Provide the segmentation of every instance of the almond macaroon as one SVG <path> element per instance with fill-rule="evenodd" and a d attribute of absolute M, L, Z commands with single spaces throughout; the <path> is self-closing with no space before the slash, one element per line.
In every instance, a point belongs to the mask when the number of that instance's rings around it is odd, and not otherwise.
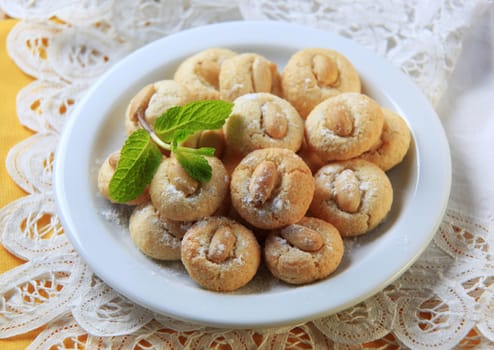
<path fill-rule="evenodd" d="M 173 156 L 161 162 L 151 182 L 149 189 L 150 199 L 163 218 L 179 221 L 194 221 L 211 215 L 217 211 L 223 203 L 228 193 L 229 177 L 224 166 L 220 160 L 214 157 L 205 157 L 212 169 L 212 178 L 206 182 L 201 182 L 196 180 L 191 177 Z"/>
<path fill-rule="evenodd" d="M 162 218 L 157 210 L 150 202 L 146 202 L 133 210 L 129 220 L 129 230 L 131 239 L 141 252 L 150 257 L 159 260 L 180 260 L 181 254 L 181 240 L 186 231 L 194 222 L 180 222 Z"/>
<path fill-rule="evenodd" d="M 180 106 L 192 101 L 191 92 L 182 85 L 173 80 L 162 80 L 145 86 L 133 97 L 127 107 L 125 119 L 125 126 L 127 134 L 129 135 L 140 127 L 138 119 L 138 113 L 142 113 L 144 119 L 151 128 L 157 119 L 171 107 Z"/>
<path fill-rule="evenodd" d="M 236 98 L 249 93 L 261 92 L 270 93 L 281 96 L 281 79 L 276 64 L 261 55 L 253 53 L 243 53 L 230 58 L 224 61 L 220 71 L 219 78 L 220 98 L 229 101 L 234 101 Z"/>
<path fill-rule="evenodd" d="M 369 150 L 378 141 L 382 131 L 384 119 L 382 110 L 378 103 L 366 95 L 357 93 L 343 93 L 322 102 L 315 107 L 306 119 L 305 128 L 308 146 L 325 162 L 336 160 L 345 160 L 354 158 Z"/>
<path fill-rule="evenodd" d="M 320 219 L 309 217 L 305 217 L 296 223 L 283 228 L 279 230 L 272 231 L 267 237 L 264 246 L 264 255 L 267 266 L 271 273 L 277 278 L 291 284 L 305 284 L 326 278 L 337 269 L 342 259 L 344 251 L 343 241 L 338 231 L 332 224 Z"/>
<path fill-rule="evenodd" d="M 393 200 L 393 189 L 390 181 L 385 172 L 376 165 L 366 160 L 355 159 L 346 161 L 333 162 L 322 167 L 315 175 L 315 187 L 314 196 L 310 208 L 312 215 L 327 221 L 334 225 L 343 237 L 362 235 L 370 231 L 383 221 L 391 208 Z"/>
<path fill-rule="evenodd" d="M 288 61 L 282 73 L 282 83 L 283 97 L 289 101 L 299 112 L 302 117 L 305 119 L 315 106 L 326 99 L 332 97 L 344 92 L 361 92 L 361 84 L 358 72 L 349 60 L 341 53 L 334 50 L 323 48 L 308 48 L 296 52 Z"/>
<path fill-rule="evenodd" d="M 203 219 L 199 221 L 188 230 L 183 238 L 181 249 L 182 261 L 190 277 L 200 285 L 209 290 L 224 292 L 233 291 L 245 285 L 255 276 L 261 261 L 261 248 L 253 233 L 244 226 L 229 218 L 216 216 Z"/>
<path fill-rule="evenodd" d="M 226 142 L 230 152 L 238 154 L 243 156 L 252 151 L 257 149 L 273 147 L 286 148 L 296 152 L 301 146 L 304 135 L 304 121 L 290 103 L 283 99 L 275 95 L 268 93 L 252 93 L 240 97 L 236 99 L 231 113 L 223 127 Z"/>
<path fill-rule="evenodd" d="M 297 222 L 303 217 L 308 209 L 314 193 L 314 180 L 310 169 L 302 159 L 291 150 L 279 148 L 267 148 L 254 151 L 245 156 L 233 172 L 230 191 L 233 206 L 241 217 L 255 227 L 261 229 L 276 229 Z"/>
<path fill-rule="evenodd" d="M 179 65 L 174 75 L 174 80 L 186 87 L 191 93 L 193 100 L 216 99 L 220 99 L 219 84 L 219 76 L 222 65 L 226 59 L 236 56 L 237 52 L 224 48 L 209 48 L 188 57 Z"/>

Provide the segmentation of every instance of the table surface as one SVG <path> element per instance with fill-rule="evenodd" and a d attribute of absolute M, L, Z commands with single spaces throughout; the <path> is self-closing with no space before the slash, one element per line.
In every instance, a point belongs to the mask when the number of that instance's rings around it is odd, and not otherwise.
<path fill-rule="evenodd" d="M 26 193 L 16 185 L 14 181 L 9 176 L 5 167 L 5 160 L 10 149 L 15 145 L 25 139 L 34 134 L 34 133 L 20 124 L 16 112 L 16 96 L 21 89 L 34 80 L 21 71 L 9 57 L 6 48 L 6 39 L 9 32 L 16 22 L 15 20 L 8 19 L 6 20 L 0 20 L 0 92 L 1 99 L 0 108 L 0 115 L 2 119 L 2 126 L 0 129 L 0 160 L 2 164 L 0 166 L 0 208 L 25 195 Z M 36 330 L 31 332 L 4 340 L 0 339 L 0 349 L 4 350 L 17 349 L 25 349 L 35 338 L 39 334 L 40 330 Z M 15 257 L 7 251 L 0 244 L 0 274 L 13 268 L 23 263 L 23 261 Z M 379 341 L 375 341 L 376 348 L 380 347 Z M 471 330 L 470 336 L 476 331 Z M 476 346 L 473 342 L 472 347 Z"/>
<path fill-rule="evenodd" d="M 10 30 L 16 22 L 13 20 L 0 20 L 0 40 L 1 44 L 0 49 L 0 94 L 1 98 L 0 109 L 0 115 L 2 119 L 2 126 L 0 129 L 0 160 L 1 164 L 0 169 L 0 208 L 17 199 L 27 194 L 16 185 L 9 176 L 5 167 L 5 160 L 10 149 L 16 144 L 33 134 L 30 130 L 20 125 L 19 121 L 16 114 L 16 96 L 20 89 L 21 89 L 29 83 L 34 80 L 22 72 L 8 56 L 6 48 L 6 38 Z M 6 340 L 0 340 L 0 349 L 6 350 L 15 349 L 25 349 L 33 340 L 38 333 L 34 331 L 29 333 Z M 23 263 L 23 261 L 13 256 L 0 245 L 0 274 Z"/>

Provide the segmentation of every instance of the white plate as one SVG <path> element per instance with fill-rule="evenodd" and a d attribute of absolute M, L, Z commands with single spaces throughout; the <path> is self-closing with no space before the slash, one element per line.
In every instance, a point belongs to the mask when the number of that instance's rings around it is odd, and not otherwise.
<path fill-rule="evenodd" d="M 448 144 L 440 121 L 428 102 L 406 76 L 374 54 L 351 41 L 327 32 L 284 23 L 264 22 L 233 22 L 207 26 L 184 31 L 149 44 L 118 63 L 93 86 L 71 116 L 60 140 L 55 163 L 55 184 L 56 200 L 63 225 L 75 248 L 95 273 L 109 285 L 133 301 L 159 313 L 180 319 L 214 326 L 235 327 L 256 327 L 285 325 L 322 317 L 353 305 L 375 294 L 404 272 L 428 245 L 438 227 L 446 207 L 451 183 L 451 168 Z M 347 251 L 339 268 L 329 279 L 309 285 L 294 287 L 276 281 L 264 270 L 247 286 L 236 292 L 227 294 L 210 292 L 200 288 L 189 278 L 179 263 L 158 263 L 142 255 L 132 243 L 125 227 L 112 222 L 105 215 L 112 207 L 97 192 L 96 180 L 99 164 L 109 153 L 121 146 L 125 138 L 123 118 L 125 109 L 130 99 L 141 87 L 151 82 L 172 77 L 177 65 L 186 57 L 209 47 L 225 47 L 240 52 L 256 52 L 276 62 L 281 72 L 290 55 L 305 47 L 328 47 L 339 51 L 348 57 L 361 75 L 364 91 L 384 106 L 393 109 L 404 117 L 412 130 L 413 140 L 410 150 L 404 161 L 389 173 L 395 192 L 393 207 L 385 222 L 371 233 L 346 242 Z"/>

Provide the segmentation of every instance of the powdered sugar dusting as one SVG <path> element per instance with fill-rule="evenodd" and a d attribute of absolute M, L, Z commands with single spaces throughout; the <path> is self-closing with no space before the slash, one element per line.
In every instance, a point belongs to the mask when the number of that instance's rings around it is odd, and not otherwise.
<path fill-rule="evenodd" d="M 132 208 L 128 206 L 124 205 L 118 205 L 114 204 L 116 205 L 111 205 L 107 207 L 100 211 L 100 215 L 107 221 L 113 224 L 127 228 L 129 223 L 129 219 Z"/>
<path fill-rule="evenodd" d="M 238 98 L 239 101 L 248 100 L 258 100 L 258 94 L 254 93 L 247 93 Z"/>
<path fill-rule="evenodd" d="M 288 205 L 288 203 L 284 200 L 278 196 L 276 197 L 275 197 L 272 203 L 272 209 L 277 212 L 280 212 L 284 210 Z"/>
<path fill-rule="evenodd" d="M 173 249 L 178 249 L 181 245 L 181 240 L 176 238 L 176 237 L 167 232 L 164 232 L 160 240 L 163 245 Z"/>
<path fill-rule="evenodd" d="M 244 88 L 244 84 L 242 83 L 236 83 L 232 85 L 231 90 L 233 92 L 242 91 Z"/>
<path fill-rule="evenodd" d="M 312 88 L 313 84 L 311 79 L 309 78 L 305 78 L 304 81 L 304 87 L 305 89 L 309 89 Z"/>

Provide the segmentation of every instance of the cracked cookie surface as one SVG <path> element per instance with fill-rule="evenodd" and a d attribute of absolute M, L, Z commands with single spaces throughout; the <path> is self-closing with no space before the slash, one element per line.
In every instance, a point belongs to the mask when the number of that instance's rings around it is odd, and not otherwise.
<path fill-rule="evenodd" d="M 245 156 L 233 172 L 230 189 L 232 204 L 241 217 L 254 226 L 261 229 L 270 229 L 277 228 L 297 222 L 304 216 L 310 204 L 314 191 L 314 181 L 311 171 L 302 159 L 291 150 L 279 148 L 266 148 L 254 151 Z"/>
<path fill-rule="evenodd" d="M 350 61 L 343 55 L 335 50 L 320 48 L 308 48 L 296 52 L 288 61 L 281 75 L 282 83 L 283 97 L 289 101 L 299 112 L 305 119 L 315 106 L 326 99 L 337 95 L 344 92 L 361 92 L 360 76 Z"/>
<path fill-rule="evenodd" d="M 214 157 L 205 157 L 212 168 L 212 178 L 206 182 L 199 182 L 191 178 L 185 171 L 173 156 L 162 161 L 151 182 L 149 190 L 151 201 L 163 218 L 179 221 L 194 221 L 213 214 L 223 204 L 228 192 L 229 177 L 224 166 L 220 160 Z"/>
<path fill-rule="evenodd" d="M 174 75 L 174 79 L 190 90 L 193 100 L 212 99 L 219 99 L 220 95 L 219 90 L 219 76 L 222 64 L 227 59 L 238 54 L 231 50 L 223 48 L 211 48 L 199 52 L 185 59 L 178 67 Z"/>
<path fill-rule="evenodd" d="M 295 109 L 289 102 L 275 95 L 268 93 L 252 93 L 240 97 L 235 100 L 233 109 L 223 128 L 228 148 L 232 152 L 240 155 L 244 155 L 256 149 L 272 147 L 286 148 L 296 152 L 300 147 L 302 143 L 304 135 L 304 122 Z"/>
<path fill-rule="evenodd" d="M 280 96 L 281 94 L 281 78 L 275 63 L 258 54 L 252 53 L 241 53 L 224 61 L 219 74 L 219 82 L 220 98 L 229 101 L 234 101 L 236 98 L 246 94 L 258 92 L 269 93 Z"/>
<path fill-rule="evenodd" d="M 365 95 L 357 93 L 344 93 L 335 97 L 327 99 L 315 107 L 306 119 L 305 128 L 308 146 L 316 152 L 321 159 L 326 162 L 336 160 L 347 160 L 358 156 L 369 149 L 378 142 L 383 126 L 384 118 L 382 110 L 376 101 Z"/>
<path fill-rule="evenodd" d="M 411 134 L 408 126 L 404 119 L 395 112 L 388 109 L 382 108 L 384 119 L 383 129 L 380 137 L 377 143 L 368 151 L 360 155 L 359 158 L 373 162 L 386 172 L 401 162 L 406 155 L 410 145 L 411 139 Z"/>
<path fill-rule="evenodd" d="M 160 260 L 180 260 L 181 243 L 181 239 L 192 223 L 175 221 L 167 219 L 161 218 L 158 212 L 150 202 L 135 207 L 129 219 L 129 228 L 130 236 L 135 245 L 146 255 L 152 258 Z"/>
<path fill-rule="evenodd" d="M 393 191 L 390 181 L 385 172 L 373 163 L 359 159 L 335 162 L 324 166 L 315 174 L 315 187 L 314 196 L 310 208 L 312 215 L 332 223 L 339 231 L 342 236 L 355 236 L 363 234 L 371 230 L 381 223 L 391 208 L 393 197 Z"/>
<path fill-rule="evenodd" d="M 313 282 L 327 277 L 336 270 L 342 259 L 344 251 L 343 241 L 338 231 L 332 224 L 320 219 L 309 217 L 305 217 L 295 224 L 286 227 L 280 230 L 270 232 L 266 239 L 264 246 L 264 255 L 267 266 L 271 273 L 277 278 L 291 284 L 304 284 Z"/>
<path fill-rule="evenodd" d="M 231 219 L 224 217 L 209 217 L 195 223 L 184 235 L 181 249 L 182 261 L 191 278 L 203 287 L 210 290 L 226 292 L 235 290 L 245 285 L 254 277 L 260 264 L 261 258 L 261 249 L 253 233 L 244 226 Z"/>

